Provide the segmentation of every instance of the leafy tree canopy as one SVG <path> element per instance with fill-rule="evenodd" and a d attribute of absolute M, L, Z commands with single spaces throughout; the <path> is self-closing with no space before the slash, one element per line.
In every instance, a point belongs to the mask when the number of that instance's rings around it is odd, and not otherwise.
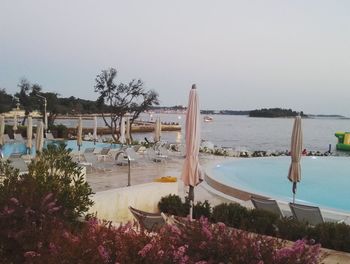
<path fill-rule="evenodd" d="M 138 80 L 134 79 L 127 84 L 121 83 L 116 83 L 117 69 L 112 68 L 102 71 L 96 78 L 95 92 L 96 92 L 100 95 L 97 101 L 100 107 L 105 124 L 111 129 L 111 133 L 114 139 L 117 140 L 116 135 L 117 134 L 119 138 L 119 132 L 118 135 L 116 129 L 120 124 L 121 120 L 127 113 L 131 114 L 130 125 L 137 119 L 141 112 L 149 109 L 154 105 L 159 105 L 158 94 L 152 90 L 146 90 L 143 82 L 139 78 Z M 104 113 L 109 111 L 110 115 L 108 119 Z"/>

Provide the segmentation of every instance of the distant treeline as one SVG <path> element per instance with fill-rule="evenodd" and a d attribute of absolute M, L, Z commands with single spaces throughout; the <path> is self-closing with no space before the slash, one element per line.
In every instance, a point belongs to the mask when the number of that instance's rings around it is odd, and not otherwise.
<path fill-rule="evenodd" d="M 249 117 L 267 117 L 271 118 L 276 117 L 293 117 L 298 115 L 300 113 L 296 111 L 291 110 L 293 109 L 272 108 L 266 109 L 268 108 L 262 108 L 264 109 L 253 110 L 249 112 Z M 306 117 L 308 116 L 306 115 L 301 111 L 300 114 L 301 116 Z"/>
<path fill-rule="evenodd" d="M 218 110 L 220 111 L 214 110 L 201 110 L 201 114 L 210 115 L 220 114 L 221 115 L 249 115 L 250 111 L 245 111 L 229 110 Z"/>
<path fill-rule="evenodd" d="M 36 92 L 47 99 L 47 108 L 48 112 L 54 112 L 58 114 L 87 114 L 96 113 L 100 112 L 101 106 L 101 102 L 82 99 L 71 96 L 72 97 L 61 97 L 56 93 L 47 92 L 43 92 L 40 90 Z M 5 89 L 0 89 L 0 113 L 9 111 L 14 108 L 15 108 L 17 103 L 19 103 L 20 108 L 25 110 L 27 112 L 31 112 L 36 110 L 41 111 L 43 110 L 43 100 L 34 93 L 30 92 L 25 93 L 24 91 L 20 91 L 14 95 L 7 93 Z"/>

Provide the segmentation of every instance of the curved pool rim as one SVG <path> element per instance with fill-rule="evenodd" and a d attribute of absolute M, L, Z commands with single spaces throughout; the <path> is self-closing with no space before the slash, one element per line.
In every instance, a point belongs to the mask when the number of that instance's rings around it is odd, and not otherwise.
<path fill-rule="evenodd" d="M 225 199 L 235 201 L 240 200 L 245 201 L 249 201 L 251 196 L 263 197 L 267 198 L 274 199 L 280 204 L 287 207 L 289 203 L 292 202 L 292 183 L 289 184 L 291 196 L 290 199 L 283 199 L 280 197 L 265 193 L 244 188 L 240 186 L 232 186 L 215 178 L 215 174 L 214 169 L 219 165 L 225 165 L 233 162 L 239 160 L 250 160 L 269 159 L 282 158 L 280 157 L 256 157 L 252 158 L 234 158 L 228 161 L 216 162 L 210 164 L 206 166 L 205 171 L 206 171 L 204 180 L 209 188 L 208 190 Z M 304 203 L 320 207 L 323 211 L 332 215 L 344 215 L 348 217 L 350 216 L 350 210 L 344 210 L 327 206 L 311 203 Z M 339 158 L 336 156 L 331 156 L 329 157 L 321 157 L 324 158 Z M 285 158 L 290 160 L 290 156 L 283 156 Z M 308 156 L 308 158 L 320 158 L 318 157 Z M 297 184 L 302 184 L 302 181 Z M 297 203 L 303 203 L 298 201 L 297 201 Z M 350 184 L 349 186 L 349 192 L 350 190 Z"/>

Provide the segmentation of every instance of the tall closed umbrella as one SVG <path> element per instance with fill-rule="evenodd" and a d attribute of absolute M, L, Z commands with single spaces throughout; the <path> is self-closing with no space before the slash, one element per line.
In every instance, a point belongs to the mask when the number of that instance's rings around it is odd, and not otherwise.
<path fill-rule="evenodd" d="M 126 140 L 125 137 L 125 121 L 124 117 L 121 118 L 120 129 L 120 137 L 119 139 L 120 143 L 124 144 Z"/>
<path fill-rule="evenodd" d="M 0 115 L 0 147 L 1 149 L 4 144 L 4 140 L 5 124 L 5 119 L 3 115 Z"/>
<path fill-rule="evenodd" d="M 185 186 L 189 186 L 190 214 L 190 219 L 192 219 L 194 198 L 194 187 L 200 183 L 203 180 L 198 158 L 200 143 L 200 117 L 199 100 L 195 84 L 193 84 L 189 96 L 189 101 L 186 116 L 185 130 L 186 152 L 186 157 L 183 165 L 182 174 L 182 179 L 185 185 Z"/>
<path fill-rule="evenodd" d="M 301 168 L 300 163 L 302 151 L 303 141 L 303 139 L 301 121 L 301 117 L 297 115 L 294 122 L 291 140 L 291 164 L 289 169 L 288 178 L 293 184 L 292 190 L 293 194 L 293 204 L 295 201 L 295 199 L 297 184 L 301 179 Z"/>
<path fill-rule="evenodd" d="M 130 124 L 130 120 L 131 119 L 127 118 L 126 125 L 126 130 L 125 137 L 127 144 L 131 144 L 131 139 Z"/>
<path fill-rule="evenodd" d="M 36 152 L 41 152 L 43 148 L 44 142 L 44 125 L 42 121 L 41 120 L 38 127 L 37 125 L 36 136 L 36 142 L 35 146 L 36 148 Z"/>
<path fill-rule="evenodd" d="M 93 138 L 94 144 L 96 144 L 97 138 L 97 116 L 94 116 L 94 121 L 93 134 Z"/>
<path fill-rule="evenodd" d="M 32 118 L 30 115 L 27 120 L 27 143 L 26 145 L 28 153 L 31 154 L 32 142 Z"/>
<path fill-rule="evenodd" d="M 158 142 L 160 141 L 161 133 L 161 125 L 160 118 L 159 116 L 156 120 L 154 130 L 154 142 Z"/>
<path fill-rule="evenodd" d="M 79 154 L 78 159 L 80 162 L 80 151 L 82 144 L 82 117 L 80 116 L 78 120 L 77 135 L 77 143 Z"/>
<path fill-rule="evenodd" d="M 17 111 L 14 115 L 14 121 L 13 119 L 14 124 L 13 127 L 13 131 L 15 131 L 15 133 L 18 128 L 17 125 L 18 122 L 17 117 Z"/>

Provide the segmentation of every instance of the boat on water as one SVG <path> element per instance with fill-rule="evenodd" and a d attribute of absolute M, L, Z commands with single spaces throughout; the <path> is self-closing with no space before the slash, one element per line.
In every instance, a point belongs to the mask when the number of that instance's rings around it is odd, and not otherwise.
<path fill-rule="evenodd" d="M 204 122 L 212 122 L 213 120 L 214 119 L 210 116 L 204 116 Z"/>
<path fill-rule="evenodd" d="M 338 143 L 336 144 L 336 148 L 337 150 L 350 151 L 350 132 L 336 132 L 335 135 L 338 139 Z"/>

